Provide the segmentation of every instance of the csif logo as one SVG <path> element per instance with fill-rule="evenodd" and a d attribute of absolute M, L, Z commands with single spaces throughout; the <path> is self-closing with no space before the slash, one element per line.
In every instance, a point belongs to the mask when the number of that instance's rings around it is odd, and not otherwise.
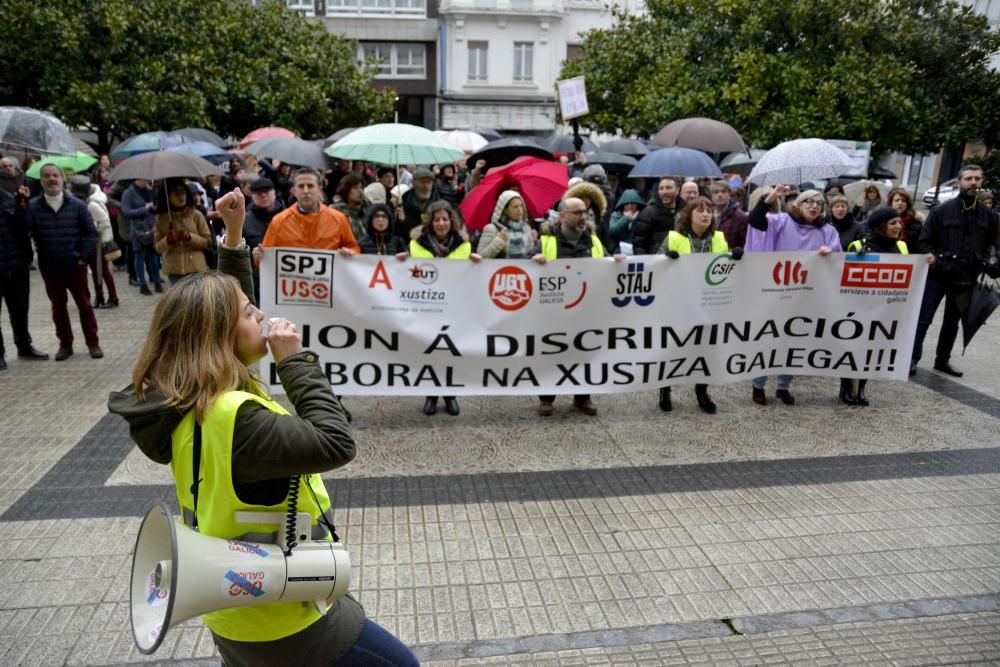
<path fill-rule="evenodd" d="M 521 308 L 530 301 L 533 289 L 530 277 L 524 270 L 510 265 L 497 270 L 492 276 L 489 285 L 489 295 L 494 304 L 503 310 L 515 311 Z"/>
<path fill-rule="evenodd" d="M 803 268 L 801 262 L 788 260 L 776 262 L 772 274 L 773 281 L 777 285 L 789 286 L 792 285 L 802 285 L 806 284 L 807 280 L 808 271 Z"/>
<path fill-rule="evenodd" d="M 845 261 L 842 274 L 841 286 L 854 288 L 895 289 L 909 289 L 913 268 L 911 264 L 880 264 L 869 262 L 857 262 Z"/>
<path fill-rule="evenodd" d="M 652 282 L 653 272 L 645 272 L 643 262 L 629 262 L 627 266 L 627 272 L 617 276 L 617 283 L 616 296 L 611 298 L 613 305 L 620 308 L 628 306 L 633 300 L 638 306 L 647 306 L 652 304 L 656 297 L 652 293 Z"/>
<path fill-rule="evenodd" d="M 726 282 L 728 278 L 732 275 L 736 266 L 736 261 L 732 259 L 732 255 L 727 253 L 718 255 L 709 263 L 706 269 L 704 278 L 707 285 L 712 286 L 719 286 Z"/>

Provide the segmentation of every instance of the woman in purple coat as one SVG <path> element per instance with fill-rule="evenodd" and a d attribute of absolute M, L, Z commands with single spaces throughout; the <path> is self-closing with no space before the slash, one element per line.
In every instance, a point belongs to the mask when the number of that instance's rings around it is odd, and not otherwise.
<path fill-rule="evenodd" d="M 814 250 L 823 255 L 842 251 L 838 231 L 831 225 L 826 223 L 824 212 L 825 201 L 822 193 L 816 190 L 806 190 L 797 196 L 794 203 L 788 205 L 788 212 L 774 213 L 768 212 L 776 201 L 781 200 L 791 189 L 785 185 L 778 185 L 765 197 L 761 197 L 748 216 L 749 226 L 745 252 L 768 252 Z M 779 375 L 776 394 L 777 398 L 787 405 L 793 405 L 795 400 L 789 390 L 792 379 L 792 375 Z M 753 378 L 753 402 L 765 406 L 767 402 L 764 390 L 768 376 Z"/>

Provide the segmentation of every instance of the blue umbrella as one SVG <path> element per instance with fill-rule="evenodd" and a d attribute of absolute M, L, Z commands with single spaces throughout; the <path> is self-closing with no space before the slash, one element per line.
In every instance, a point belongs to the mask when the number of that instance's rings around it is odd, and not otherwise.
<path fill-rule="evenodd" d="M 168 147 L 165 150 L 172 152 L 188 153 L 205 159 L 214 164 L 220 164 L 223 162 L 227 162 L 233 159 L 233 155 L 226 150 L 208 142 L 195 140 L 188 143 L 184 143 Z"/>
<path fill-rule="evenodd" d="M 116 162 L 142 153 L 165 150 L 170 147 L 194 141 L 187 136 L 173 132 L 156 131 L 135 135 L 125 140 L 113 148 L 110 157 Z"/>
<path fill-rule="evenodd" d="M 630 178 L 642 177 L 653 178 L 670 176 L 681 177 L 721 177 L 722 173 L 718 166 L 708 155 L 701 151 L 682 147 L 671 147 L 651 151 L 640 159 L 638 163 L 629 173 Z"/>

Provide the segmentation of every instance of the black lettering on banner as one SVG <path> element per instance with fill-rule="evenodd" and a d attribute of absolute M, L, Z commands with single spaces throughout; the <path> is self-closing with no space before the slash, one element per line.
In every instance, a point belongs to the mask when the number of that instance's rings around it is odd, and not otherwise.
<path fill-rule="evenodd" d="M 575 386 L 579 386 L 580 382 L 572 375 L 580 364 L 576 363 L 569 366 L 562 364 L 557 364 L 557 369 L 563 374 L 557 382 L 555 386 L 561 386 L 568 380 Z"/>
<path fill-rule="evenodd" d="M 446 331 L 450 325 L 443 325 L 440 331 L 425 351 L 424 354 L 430 354 L 435 351 L 442 350 L 448 350 L 454 356 L 462 356 Z"/>

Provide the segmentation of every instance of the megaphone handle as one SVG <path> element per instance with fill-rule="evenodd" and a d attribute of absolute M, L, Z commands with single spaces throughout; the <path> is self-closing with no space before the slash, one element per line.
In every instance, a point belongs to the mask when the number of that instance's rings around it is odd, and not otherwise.
<path fill-rule="evenodd" d="M 290 557 L 293 547 L 297 546 L 297 508 L 300 479 L 300 475 L 292 475 L 290 479 L 288 495 L 288 507 L 286 515 L 285 540 L 285 555 Z"/>

